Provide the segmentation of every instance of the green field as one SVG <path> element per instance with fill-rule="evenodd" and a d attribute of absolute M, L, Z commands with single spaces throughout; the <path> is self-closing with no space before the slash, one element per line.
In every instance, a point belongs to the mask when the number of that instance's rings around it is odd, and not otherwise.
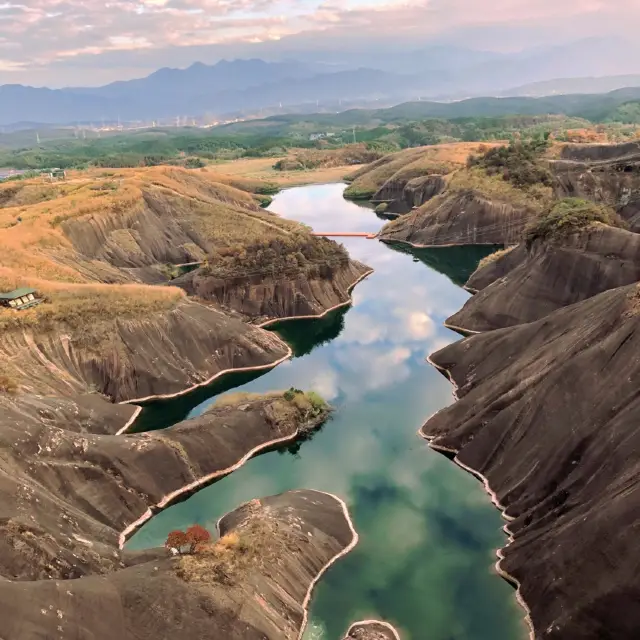
<path fill-rule="evenodd" d="M 80 132 L 71 128 L 46 129 L 41 132 L 23 131 L 0 135 L 0 166 L 21 169 L 40 169 L 53 166 L 65 168 L 84 168 L 90 166 L 114 168 L 175 164 L 193 168 L 209 163 L 243 157 L 268 157 L 285 156 L 290 149 L 340 148 L 355 141 L 366 144 L 367 148 L 385 153 L 418 146 L 461 141 L 470 142 L 512 139 L 516 133 L 529 138 L 551 133 L 561 141 L 566 130 L 589 128 L 598 123 L 614 142 L 636 137 L 640 116 L 640 88 L 619 90 L 606 94 L 556 96 L 544 98 L 476 98 L 453 103 L 413 102 L 378 110 L 355 109 L 335 114 L 281 115 L 259 120 L 249 120 L 208 129 L 196 128 L 159 128 L 125 132 Z M 312 134 L 324 134 L 323 140 L 311 140 Z"/>

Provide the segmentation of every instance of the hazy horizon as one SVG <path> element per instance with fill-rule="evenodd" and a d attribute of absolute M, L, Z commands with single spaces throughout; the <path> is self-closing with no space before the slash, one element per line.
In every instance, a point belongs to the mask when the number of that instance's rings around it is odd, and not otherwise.
<path fill-rule="evenodd" d="M 633 30 L 640 21 L 640 0 L 621 0 L 614 5 L 600 0 L 570 0 L 563 3 L 547 0 L 150 0 L 98 2 L 94 0 L 12 0 L 0 3 L 0 84 L 23 84 L 56 88 L 70 86 L 97 86 L 116 81 L 143 77 L 162 67 L 186 68 L 195 62 L 213 64 L 222 59 L 257 58 L 273 61 L 290 59 L 327 63 L 379 67 L 377 59 L 435 45 L 456 46 L 490 52 L 513 52 L 560 47 L 590 38 L 598 38 L 596 68 L 602 70 L 602 75 L 640 72 Z"/>

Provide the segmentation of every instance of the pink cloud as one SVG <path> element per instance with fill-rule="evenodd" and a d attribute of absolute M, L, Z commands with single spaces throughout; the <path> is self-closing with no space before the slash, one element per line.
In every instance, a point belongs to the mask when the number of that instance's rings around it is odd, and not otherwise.
<path fill-rule="evenodd" d="M 467 29 L 502 28 L 506 34 L 518 27 L 539 27 L 559 36 L 576 37 L 604 34 L 632 34 L 640 22 L 640 0 L 499 0 L 163 0 L 0 0 L 0 70 L 15 69 L 16 79 L 26 66 L 36 71 L 62 60 L 68 61 L 120 51 L 137 52 L 240 43 L 286 40 L 290 36 L 316 41 L 325 38 L 335 43 L 392 38 L 397 42 L 429 38 Z M 501 42 L 487 42 L 487 48 L 492 48 Z"/>

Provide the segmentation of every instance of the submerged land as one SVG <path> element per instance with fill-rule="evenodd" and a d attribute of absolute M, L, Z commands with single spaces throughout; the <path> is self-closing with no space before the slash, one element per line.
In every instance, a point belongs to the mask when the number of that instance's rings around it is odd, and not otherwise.
<path fill-rule="evenodd" d="M 263 208 L 276 186 L 347 177 L 346 197 L 374 202 L 380 215 L 395 216 L 379 234 L 382 241 L 420 247 L 485 244 L 505 247 L 481 263 L 466 285 L 475 295 L 446 324 L 469 337 L 431 355 L 431 362 L 454 382 L 458 401 L 430 418 L 419 433 L 482 481 L 508 521 L 509 544 L 499 554 L 498 572 L 516 586 L 534 638 L 572 639 L 635 638 L 638 630 L 635 525 L 639 450 L 636 444 L 638 357 L 635 349 L 640 251 L 636 233 L 640 209 L 640 145 L 563 144 L 539 137 L 505 143 L 446 143 L 351 158 L 292 156 L 278 169 L 250 159 L 198 168 L 167 166 L 72 171 L 61 183 L 34 177 L 0 184 L 0 288 L 33 287 L 44 302 L 25 311 L 0 308 L 0 437 L 3 454 L 0 464 L 0 614 L 7 640 L 37 637 L 152 638 L 164 637 L 299 638 L 305 626 L 311 589 L 327 566 L 353 548 L 358 538 L 345 505 L 339 498 L 308 489 L 243 504 L 219 521 L 219 537 L 195 554 L 172 556 L 165 548 L 132 553 L 122 549 L 128 536 L 162 507 L 235 470 L 259 451 L 293 442 L 328 419 L 330 408 L 319 396 L 296 389 L 258 396 L 235 396 L 199 416 L 154 433 L 128 433 L 138 414 L 135 401 L 180 395 L 229 371 L 268 369 L 290 357 L 291 347 L 262 327 L 282 318 L 316 317 L 350 302 L 351 288 L 371 271 L 338 244 Z M 366 621 L 347 630 L 348 640 L 396 640 L 398 634 L 389 624 Z"/>

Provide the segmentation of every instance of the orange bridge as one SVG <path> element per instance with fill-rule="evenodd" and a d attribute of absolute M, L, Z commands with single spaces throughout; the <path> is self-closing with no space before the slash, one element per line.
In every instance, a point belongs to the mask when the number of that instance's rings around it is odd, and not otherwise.
<path fill-rule="evenodd" d="M 368 239 L 373 239 L 378 235 L 374 233 L 360 232 L 313 232 L 310 234 L 314 236 L 331 237 L 364 237 Z"/>

